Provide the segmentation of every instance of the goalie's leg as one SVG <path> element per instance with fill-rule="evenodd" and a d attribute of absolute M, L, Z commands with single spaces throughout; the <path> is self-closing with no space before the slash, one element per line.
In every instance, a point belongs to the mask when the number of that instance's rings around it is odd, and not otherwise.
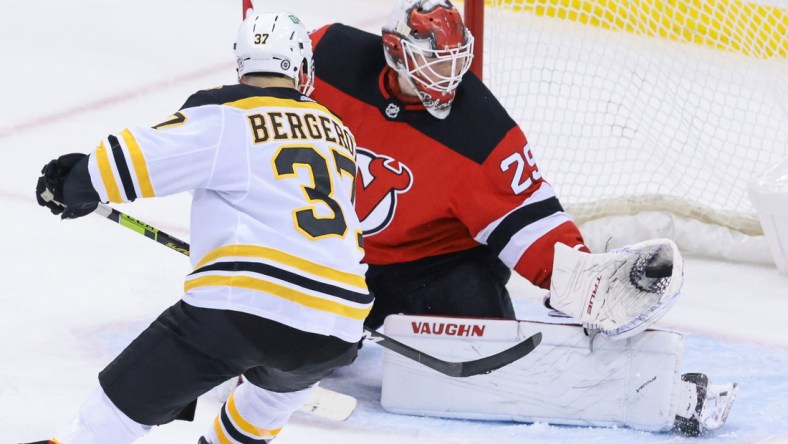
<path fill-rule="evenodd" d="M 370 265 L 366 277 L 368 287 L 375 296 L 375 302 L 365 324 L 368 328 L 377 329 L 388 315 L 402 313 L 447 316 L 464 316 L 515 319 L 515 312 L 506 286 L 512 271 L 485 245 L 468 250 L 429 257 L 410 262 L 387 265 Z"/>
<path fill-rule="evenodd" d="M 679 408 L 675 421 L 674 430 L 682 434 L 695 437 L 707 431 L 718 429 L 724 425 L 736 396 L 738 387 L 736 383 L 717 385 L 709 385 L 707 376 L 700 373 L 688 373 L 681 376 L 681 389 Z"/>
<path fill-rule="evenodd" d="M 679 333 L 650 330 L 621 342 L 599 335 L 592 352 L 582 327 L 576 325 L 485 319 L 396 315 L 387 317 L 386 334 L 424 352 L 456 361 L 495 353 L 537 332 L 543 333 L 542 343 L 530 354 L 491 373 L 467 378 L 452 378 L 390 352 L 384 354 L 381 405 L 390 412 L 456 418 L 506 420 L 590 426 L 625 426 L 641 430 L 664 432 L 672 430 L 692 434 L 719 428 L 724 424 L 736 394 L 736 384 L 713 386 L 708 384 L 706 378 L 697 374 L 682 375 L 683 338 Z"/>

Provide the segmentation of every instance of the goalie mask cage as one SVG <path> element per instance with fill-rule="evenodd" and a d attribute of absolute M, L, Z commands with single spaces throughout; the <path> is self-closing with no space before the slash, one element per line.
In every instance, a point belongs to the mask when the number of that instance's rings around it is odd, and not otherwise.
<path fill-rule="evenodd" d="M 465 0 L 466 24 L 484 45 L 483 58 L 477 55 L 474 68 L 525 132 L 547 178 L 555 188 L 565 208 L 583 228 L 592 251 L 644 239 L 636 237 L 673 237 L 683 250 L 747 260 L 740 245 L 721 246 L 722 241 L 750 242 L 750 250 L 766 251 L 757 214 L 747 196 L 747 185 L 788 154 L 788 0 L 753 1 L 721 0 Z M 678 232 L 665 234 L 665 227 L 644 235 L 642 228 L 655 222 L 635 222 L 631 239 L 622 238 L 624 215 L 670 214 L 668 226 Z M 751 259 L 769 261 L 768 253 L 755 253 Z M 616 223 L 593 223 L 608 217 L 617 217 Z M 688 229 L 674 227 L 686 220 Z"/>

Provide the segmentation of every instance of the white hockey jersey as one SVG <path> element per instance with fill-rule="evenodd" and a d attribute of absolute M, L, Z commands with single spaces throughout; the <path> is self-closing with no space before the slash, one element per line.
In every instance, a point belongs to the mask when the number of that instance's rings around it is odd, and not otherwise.
<path fill-rule="evenodd" d="M 352 133 L 326 108 L 290 88 L 259 88 L 247 85 L 234 85 L 195 93 L 178 113 L 153 128 L 131 128 L 107 137 L 90 157 L 88 167 L 93 185 L 103 202 L 129 202 L 138 197 L 156 197 L 194 190 L 191 217 L 191 258 L 194 271 L 186 277 L 184 301 L 195 306 L 240 311 L 271 319 L 298 329 L 355 342 L 361 339 L 363 321 L 371 308 L 373 298 L 366 288 L 360 225 L 354 210 L 355 142 Z"/>

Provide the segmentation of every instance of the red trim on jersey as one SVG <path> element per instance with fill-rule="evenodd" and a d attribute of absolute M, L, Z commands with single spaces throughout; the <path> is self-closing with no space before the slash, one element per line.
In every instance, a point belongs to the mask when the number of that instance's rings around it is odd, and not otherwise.
<path fill-rule="evenodd" d="M 327 30 L 331 25 L 329 24 L 317 29 L 313 31 L 309 34 L 312 43 L 312 47 L 313 51 L 314 51 L 319 41 L 325 34 Z"/>
<path fill-rule="evenodd" d="M 573 248 L 580 245 L 579 250 L 585 252 L 590 252 L 584 244 L 582 237 L 576 225 L 572 222 L 565 222 L 552 230 L 529 247 L 522 256 L 514 268 L 518 273 L 535 285 L 545 289 L 549 289 L 552 273 L 554 253 L 554 247 L 556 243 L 562 243 Z"/>
<path fill-rule="evenodd" d="M 464 199 L 456 210 L 458 216 L 467 226 L 472 236 L 475 236 L 492 222 L 518 207 L 543 183 L 543 178 L 536 181 L 526 190 L 519 194 L 514 194 L 511 185 L 515 171 L 514 167 L 507 172 L 501 171 L 501 161 L 512 153 L 521 152 L 527 142 L 525 136 L 519 127 L 515 126 L 508 131 L 482 165 L 476 168 L 477 172 L 476 176 L 467 175 L 470 170 L 461 170 L 466 177 L 461 183 L 462 189 L 456 194 Z M 530 174 L 532 170 L 528 169 L 524 174 Z"/>
<path fill-rule="evenodd" d="M 355 136 L 358 158 L 357 209 L 365 231 L 365 261 L 371 264 L 396 264 L 469 249 L 480 245 L 474 239 L 485 229 L 491 229 L 496 250 L 502 249 L 519 230 L 550 215 L 549 211 L 561 211 L 557 201 L 550 207 L 539 206 L 529 215 L 522 205 L 544 183 L 530 157 L 525 135 L 479 80 L 470 75 L 458 89 L 465 103 L 445 120 L 437 120 L 425 111 L 410 112 L 411 106 L 397 100 L 398 83 L 394 71 L 386 64 L 380 46 L 380 37 L 340 25 L 330 30 L 326 26 L 312 33 L 313 46 L 321 45 L 315 59 L 327 64 L 327 69 L 317 68 L 313 98 L 339 115 Z M 517 261 L 514 270 L 538 285 L 547 288 L 551 274 L 554 244 L 558 242 L 573 246 L 584 243 L 575 223 L 566 222 L 545 233 L 526 233 L 538 237 Z M 343 63 L 329 63 L 347 56 Z"/>

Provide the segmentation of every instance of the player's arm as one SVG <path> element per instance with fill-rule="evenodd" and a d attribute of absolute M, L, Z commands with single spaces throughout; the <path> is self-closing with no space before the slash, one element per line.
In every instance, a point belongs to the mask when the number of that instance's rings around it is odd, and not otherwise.
<path fill-rule="evenodd" d="M 489 246 L 505 264 L 539 287 L 549 288 L 552 271 L 554 245 L 559 243 L 588 252 L 578 228 L 562 207 L 552 187 L 544 178 L 535 160 L 531 148 L 521 130 L 515 125 L 503 138 L 476 172 L 474 180 L 463 180 L 464 191 L 467 201 L 458 205 L 461 218 L 478 242 Z"/>
<path fill-rule="evenodd" d="M 515 126 L 482 165 L 483 176 L 478 177 L 479 190 L 471 206 L 479 215 L 489 211 L 486 223 L 482 217 L 477 220 L 476 240 L 489 246 L 508 265 L 535 284 L 544 288 L 549 286 L 551 306 L 581 321 L 585 326 L 615 338 L 624 338 L 641 332 L 667 312 L 678 296 L 683 280 L 681 255 L 673 242 L 664 239 L 645 242 L 602 254 L 591 254 L 584 245 L 579 230 L 562 208 L 551 186 L 545 181 L 521 132 Z M 469 214 L 465 219 L 473 222 L 473 216 Z"/>
<path fill-rule="evenodd" d="M 39 204 L 46 206 L 55 214 L 62 214 L 62 218 L 74 218 L 83 216 L 93 211 L 99 202 L 130 202 L 137 199 L 168 195 L 208 185 L 222 134 L 218 127 L 222 124 L 219 107 L 203 107 L 179 112 L 152 128 L 131 128 L 105 137 L 91 154 L 74 153 L 65 155 L 51 161 L 45 166 L 39 179 L 36 193 Z"/>

